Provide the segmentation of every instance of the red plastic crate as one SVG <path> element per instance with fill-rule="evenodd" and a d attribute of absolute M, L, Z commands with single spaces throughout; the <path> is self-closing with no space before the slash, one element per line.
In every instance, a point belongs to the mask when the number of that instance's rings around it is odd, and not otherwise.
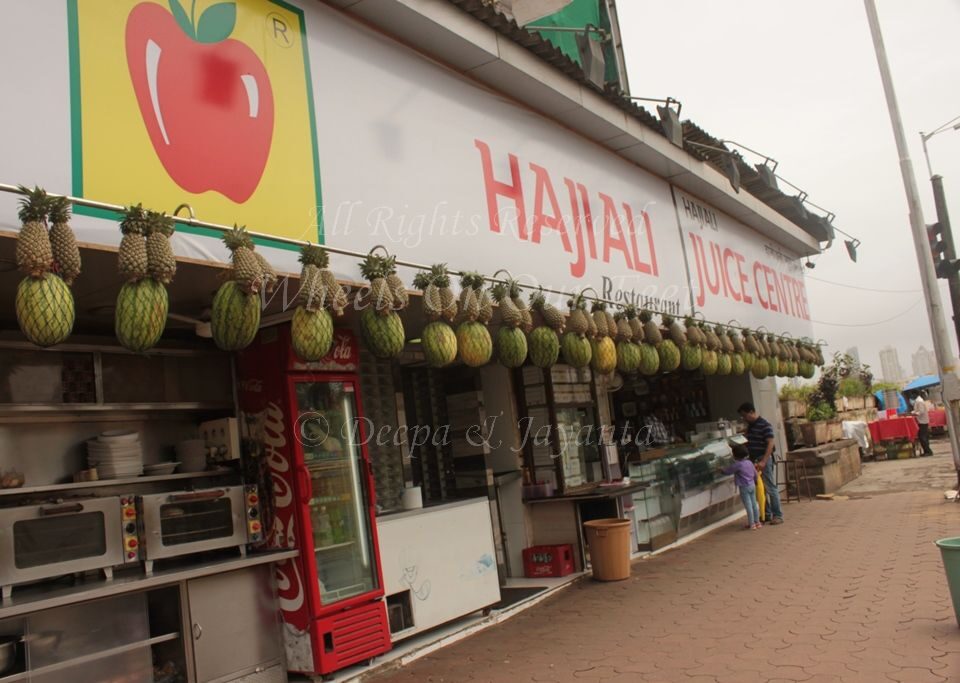
<path fill-rule="evenodd" d="M 532 546 L 523 550 L 523 555 L 525 574 L 526 578 L 555 577 L 562 577 L 572 573 L 574 569 L 573 551 L 571 543 L 560 545 L 548 545 Z"/>

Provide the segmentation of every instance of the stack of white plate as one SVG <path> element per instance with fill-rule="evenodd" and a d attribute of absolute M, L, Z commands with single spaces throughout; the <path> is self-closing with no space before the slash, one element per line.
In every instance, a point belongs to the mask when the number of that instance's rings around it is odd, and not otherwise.
<path fill-rule="evenodd" d="M 143 459 L 141 446 L 138 432 L 128 432 L 114 431 L 103 433 L 95 439 L 87 441 L 89 467 L 96 468 L 100 479 L 111 479 L 140 476 L 143 472 Z"/>

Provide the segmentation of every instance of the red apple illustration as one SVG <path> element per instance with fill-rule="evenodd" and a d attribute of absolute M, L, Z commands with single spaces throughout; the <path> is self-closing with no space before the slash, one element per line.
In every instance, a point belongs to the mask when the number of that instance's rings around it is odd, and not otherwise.
<path fill-rule="evenodd" d="M 214 190 L 240 204 L 251 196 L 260 182 L 270 151 L 274 121 L 273 95 L 266 69 L 256 54 L 245 44 L 229 38 L 236 21 L 236 3 L 223 2 L 209 6 L 194 23 L 194 1 L 189 16 L 179 0 L 169 0 L 170 11 L 157 4 L 146 2 L 136 5 L 127 18 L 125 39 L 127 63 L 140 111 L 154 149 L 170 177 L 183 189 L 194 194 Z"/>

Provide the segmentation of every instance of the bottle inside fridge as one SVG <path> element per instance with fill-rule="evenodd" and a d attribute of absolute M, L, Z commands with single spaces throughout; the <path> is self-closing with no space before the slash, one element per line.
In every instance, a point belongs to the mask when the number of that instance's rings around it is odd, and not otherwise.
<path fill-rule="evenodd" d="M 364 467 L 360 446 L 361 432 L 357 417 L 354 385 L 349 382 L 323 381 L 296 381 L 295 392 L 298 414 L 296 435 L 311 482 L 312 496 L 308 502 L 322 603 L 327 605 L 368 592 L 377 587 L 377 574 L 371 541 L 369 505 L 363 477 Z"/>

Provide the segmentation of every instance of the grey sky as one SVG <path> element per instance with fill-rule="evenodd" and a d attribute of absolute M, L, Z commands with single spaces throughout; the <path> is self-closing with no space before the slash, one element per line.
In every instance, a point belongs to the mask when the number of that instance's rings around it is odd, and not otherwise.
<path fill-rule="evenodd" d="M 715 136 L 741 142 L 778 160 L 778 174 L 807 191 L 812 201 L 836 213 L 836 226 L 862 239 L 857 265 L 850 262 L 841 241 L 816 260 L 807 283 L 816 333 L 835 351 L 858 345 L 862 360 L 879 372 L 879 348 L 891 344 L 899 350 L 901 364 L 910 372 L 910 355 L 920 345 L 932 348 L 897 156 L 862 0 L 809 0 L 801 4 L 755 0 L 733 2 L 622 0 L 618 3 L 632 94 L 639 96 L 671 96 L 683 101 L 683 114 Z M 928 131 L 960 114 L 960 58 L 955 39 L 960 27 L 960 3 L 956 0 L 878 0 L 878 10 L 928 224 L 936 219 L 918 131 Z M 960 131 L 948 131 L 928 142 L 934 171 L 943 176 L 953 223 L 960 227 Z M 811 278 L 856 286 L 899 291 L 884 293 L 835 286 Z M 947 290 L 941 287 L 944 304 L 950 312 Z"/>

